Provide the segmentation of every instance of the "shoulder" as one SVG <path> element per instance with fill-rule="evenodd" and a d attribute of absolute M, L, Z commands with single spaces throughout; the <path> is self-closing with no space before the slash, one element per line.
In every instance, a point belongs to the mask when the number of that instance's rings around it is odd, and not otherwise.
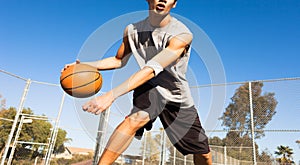
<path fill-rule="evenodd" d="M 134 31 L 137 31 L 135 30 L 140 29 L 141 26 L 142 28 L 145 23 L 145 20 L 142 20 L 140 21 L 129 24 L 125 27 L 124 34 L 126 34 L 126 35 L 134 33 Z"/>
<path fill-rule="evenodd" d="M 175 35 L 182 34 L 182 33 L 187 34 L 193 35 L 192 34 L 192 33 L 188 27 L 182 22 L 176 18 L 174 17 L 172 17 L 171 22 L 171 27 L 173 32 L 174 30 L 175 34 Z"/>
<path fill-rule="evenodd" d="M 134 23 L 128 25 L 127 27 L 131 27 L 135 29 L 142 29 L 147 28 L 149 24 L 148 19 L 148 17 L 144 19 Z"/>

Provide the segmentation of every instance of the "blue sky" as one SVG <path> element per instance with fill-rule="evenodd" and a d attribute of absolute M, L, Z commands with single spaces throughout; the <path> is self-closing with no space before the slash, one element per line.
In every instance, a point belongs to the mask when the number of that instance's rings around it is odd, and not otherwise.
<path fill-rule="evenodd" d="M 294 0 L 210 0 L 179 0 L 177 6 L 172 12 L 184 17 L 198 25 L 209 37 L 214 44 L 223 62 L 227 82 L 272 79 L 290 77 L 300 77 L 300 71 L 299 67 L 300 55 L 300 0 Z M 147 9 L 147 4 L 145 0 L 118 0 L 114 1 L 78 0 L 45 0 L 41 1 L 35 0 L 1 0 L 0 5 L 0 68 L 25 78 L 30 78 L 34 80 L 53 83 L 59 83 L 60 69 L 67 63 L 73 62 L 77 57 L 82 46 L 89 36 L 98 28 L 105 23 L 121 15 Z M 199 77 L 197 74 L 197 85 L 209 84 L 210 80 L 203 66 L 199 66 Z M 106 72 L 104 80 L 108 81 L 110 72 Z M 191 61 L 192 67 L 197 68 L 197 63 Z M 114 53 L 114 46 L 110 52 Z"/>
<path fill-rule="evenodd" d="M 194 22 L 205 31 L 215 45 L 222 59 L 226 73 L 227 81 L 239 81 L 299 76 L 298 62 L 300 37 L 300 9 L 300 2 L 295 0 L 261 0 L 241 1 L 237 0 L 223 1 L 219 0 L 205 1 L 187 1 L 181 0 L 173 12 L 189 19 Z M 57 72 L 65 63 L 72 62 L 76 57 L 83 43 L 91 33 L 104 23 L 118 16 L 131 12 L 147 9 L 147 4 L 144 0 L 138 1 L 94 1 L 90 0 L 84 1 L 53 0 L 33 1 L 12 1 L 0 1 L 0 19 L 1 23 L 0 30 L 1 41 L 0 39 L 1 68 L 25 77 L 47 82 L 58 83 Z"/>

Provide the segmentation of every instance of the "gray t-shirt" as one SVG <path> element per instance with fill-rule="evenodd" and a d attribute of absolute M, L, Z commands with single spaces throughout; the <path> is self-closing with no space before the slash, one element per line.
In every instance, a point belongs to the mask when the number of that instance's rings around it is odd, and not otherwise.
<path fill-rule="evenodd" d="M 143 68 L 147 63 L 150 60 L 161 51 L 168 46 L 169 42 L 171 38 L 180 34 L 192 34 L 188 28 L 184 24 L 178 20 L 176 18 L 172 17 L 170 22 L 166 26 L 162 27 L 153 27 L 149 22 L 148 18 L 136 23 L 128 25 L 128 38 L 132 53 L 140 67 Z M 191 48 L 189 47 L 181 56 L 177 61 L 171 64 L 167 67 L 161 72 L 148 82 L 155 85 L 157 90 L 165 100 L 164 101 L 169 103 L 170 102 L 178 104 L 183 108 L 187 108 L 193 106 L 194 104 L 186 77 L 186 73 L 188 65 L 188 61 L 190 56 L 190 52 Z"/>

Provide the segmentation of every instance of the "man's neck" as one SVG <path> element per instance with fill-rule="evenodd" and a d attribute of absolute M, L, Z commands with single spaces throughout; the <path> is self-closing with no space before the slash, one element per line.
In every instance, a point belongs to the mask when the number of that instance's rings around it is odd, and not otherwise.
<path fill-rule="evenodd" d="M 170 14 L 162 15 L 155 13 L 149 12 L 149 20 L 150 24 L 154 27 L 163 27 L 167 25 L 170 21 L 171 20 L 171 16 Z"/>

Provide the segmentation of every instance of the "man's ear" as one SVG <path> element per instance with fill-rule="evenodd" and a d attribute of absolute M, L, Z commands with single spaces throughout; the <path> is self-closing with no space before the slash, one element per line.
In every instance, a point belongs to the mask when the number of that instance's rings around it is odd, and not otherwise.
<path fill-rule="evenodd" d="M 175 8 L 177 4 L 177 1 L 175 1 L 172 8 Z"/>

